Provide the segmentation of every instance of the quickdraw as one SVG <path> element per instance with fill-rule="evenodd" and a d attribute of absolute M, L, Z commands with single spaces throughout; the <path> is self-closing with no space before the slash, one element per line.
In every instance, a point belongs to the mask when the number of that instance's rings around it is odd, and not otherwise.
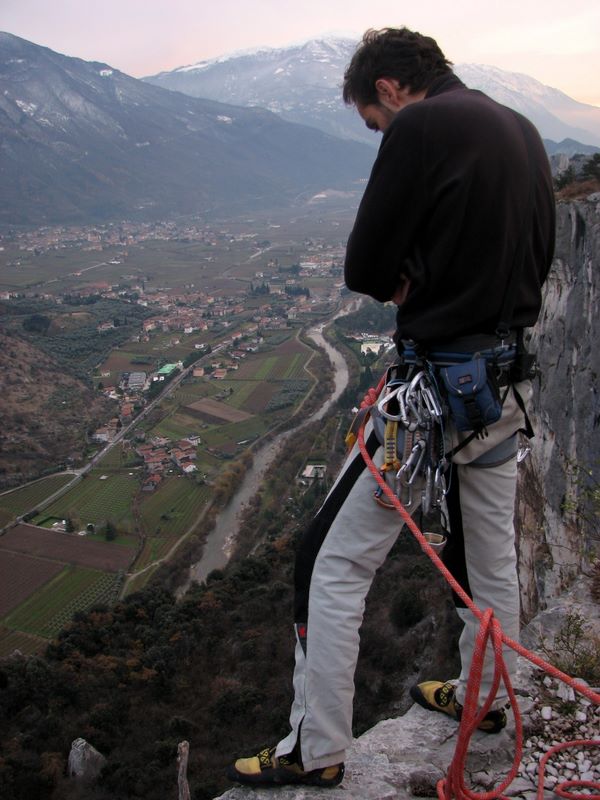
<path fill-rule="evenodd" d="M 386 385 L 383 394 L 371 411 L 375 425 L 377 416 L 383 424 L 383 462 L 379 473 L 387 480 L 388 475 L 394 474 L 393 482 L 396 495 L 405 507 L 410 508 L 417 497 L 416 486 L 421 485 L 420 498 L 422 511 L 426 514 L 435 508 L 440 507 L 447 492 L 445 473 L 449 462 L 444 456 L 443 433 L 444 412 L 434 379 L 427 371 L 420 369 L 411 378 L 390 380 Z M 374 493 L 375 500 L 386 508 L 392 508 L 380 486 Z"/>

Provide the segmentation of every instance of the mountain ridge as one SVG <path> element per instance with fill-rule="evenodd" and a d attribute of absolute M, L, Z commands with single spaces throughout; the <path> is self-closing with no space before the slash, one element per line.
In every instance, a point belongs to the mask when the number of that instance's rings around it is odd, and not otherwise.
<path fill-rule="evenodd" d="M 341 97 L 341 86 L 344 70 L 358 44 L 355 40 L 342 37 L 315 38 L 285 48 L 259 48 L 254 50 L 228 54 L 146 77 L 141 80 L 198 96 L 209 97 L 266 107 L 288 119 L 301 121 L 332 133 L 372 144 L 377 142 L 343 104 Z M 566 138 L 578 139 L 589 145 L 600 145 L 600 108 L 577 102 L 562 92 L 521 73 L 508 72 L 492 66 L 473 64 L 457 64 L 454 72 L 472 88 L 481 89 L 500 102 L 504 102 L 529 117 L 540 130 L 543 137 L 559 142 Z M 277 64 L 269 82 L 268 66 Z"/>
<path fill-rule="evenodd" d="M 67 57 L 4 32 L 0 39 L 0 122 L 3 192 L 0 202 L 0 224 L 40 224 L 123 218 L 162 218 L 176 214 L 202 214 L 286 204 L 305 193 L 309 195 L 331 188 L 349 188 L 368 174 L 373 153 L 357 143 L 341 142 L 314 129 L 291 124 L 264 109 L 249 109 L 168 91 L 126 75 L 108 64 Z"/>

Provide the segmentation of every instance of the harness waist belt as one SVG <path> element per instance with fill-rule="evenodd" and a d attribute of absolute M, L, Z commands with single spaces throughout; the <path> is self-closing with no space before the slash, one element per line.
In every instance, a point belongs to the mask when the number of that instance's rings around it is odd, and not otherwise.
<path fill-rule="evenodd" d="M 517 330 L 512 330 L 507 337 L 501 340 L 494 334 L 474 334 L 457 338 L 447 342 L 437 342 L 425 344 L 417 343 L 411 340 L 401 340 L 402 351 L 400 355 L 403 362 L 409 364 L 414 363 L 420 359 L 425 359 L 437 366 L 445 366 L 470 360 L 477 355 L 481 356 L 500 365 L 514 361 L 516 355 Z"/>
<path fill-rule="evenodd" d="M 516 345 L 508 345 L 504 344 L 493 348 L 473 350 L 467 352 L 456 350 L 430 350 L 424 355 L 414 349 L 405 346 L 400 358 L 402 364 L 415 364 L 425 359 L 435 366 L 449 366 L 470 361 L 477 356 L 481 357 L 492 363 L 500 369 L 509 367 L 514 363 L 517 353 Z"/>

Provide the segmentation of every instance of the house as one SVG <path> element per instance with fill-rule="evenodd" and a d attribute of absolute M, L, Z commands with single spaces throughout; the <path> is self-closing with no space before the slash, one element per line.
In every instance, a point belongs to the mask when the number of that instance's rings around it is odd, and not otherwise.
<path fill-rule="evenodd" d="M 311 464 L 306 466 L 302 473 L 301 477 L 306 480 L 311 482 L 318 479 L 323 479 L 326 473 L 326 464 Z"/>
<path fill-rule="evenodd" d="M 123 418 L 127 418 L 133 416 L 133 405 L 127 402 L 123 402 L 120 407 L 120 413 Z"/>
<path fill-rule="evenodd" d="M 92 439 L 97 442 L 109 442 L 113 440 L 116 430 L 111 427 L 105 426 L 97 429 L 92 435 Z"/>
<path fill-rule="evenodd" d="M 154 474 L 149 475 L 145 481 L 142 486 L 142 491 L 150 492 L 155 490 L 162 480 L 162 476 L 156 473 L 152 473 Z"/>
<path fill-rule="evenodd" d="M 107 321 L 101 323 L 97 325 L 97 331 L 100 332 L 104 332 L 115 328 L 114 323 L 113 321 Z"/>
<path fill-rule="evenodd" d="M 146 372 L 131 372 L 128 379 L 128 388 L 133 391 L 143 389 L 146 381 Z"/>

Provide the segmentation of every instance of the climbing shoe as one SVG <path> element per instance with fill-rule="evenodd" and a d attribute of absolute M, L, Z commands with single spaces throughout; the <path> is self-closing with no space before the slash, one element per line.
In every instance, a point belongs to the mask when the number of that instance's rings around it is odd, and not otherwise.
<path fill-rule="evenodd" d="M 439 681 L 426 681 L 410 688 L 410 694 L 414 701 L 424 708 L 430 710 L 445 713 L 457 721 L 461 720 L 463 708 L 455 698 L 455 686 L 450 682 L 443 683 Z M 490 710 L 483 719 L 478 728 L 487 733 L 498 733 L 507 725 L 506 711 L 502 708 Z"/>
<path fill-rule="evenodd" d="M 292 755 L 276 757 L 275 752 L 276 747 L 262 749 L 256 756 L 239 759 L 232 765 L 227 768 L 227 776 L 230 780 L 245 784 L 260 785 L 304 784 L 322 787 L 334 787 L 342 781 L 344 774 L 344 763 L 307 772 L 294 760 Z"/>

